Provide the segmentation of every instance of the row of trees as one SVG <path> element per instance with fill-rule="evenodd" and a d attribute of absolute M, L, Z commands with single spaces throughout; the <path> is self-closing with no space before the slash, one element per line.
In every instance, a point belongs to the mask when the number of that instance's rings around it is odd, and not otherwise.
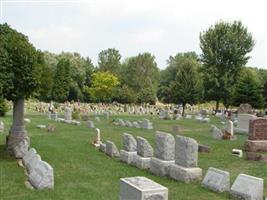
<path fill-rule="evenodd" d="M 13 100 L 19 96 L 37 98 L 42 101 L 52 101 L 62 102 L 66 101 L 101 102 L 108 102 L 117 101 L 123 103 L 155 103 L 157 99 L 166 103 L 173 103 L 182 105 L 214 100 L 218 109 L 220 101 L 227 107 L 244 103 L 250 103 L 253 107 L 262 108 L 266 102 L 267 86 L 267 70 L 245 67 L 249 58 L 249 53 L 253 50 L 254 42 L 252 36 L 239 20 L 232 23 L 220 22 L 200 34 L 200 47 L 203 53 L 199 56 L 194 52 L 179 53 L 174 56 L 170 56 L 167 62 L 167 67 L 163 70 L 159 70 L 154 56 L 149 53 L 143 53 L 126 59 L 122 61 L 120 52 L 112 48 L 101 51 L 98 56 L 98 63 L 95 67 L 90 58 L 85 58 L 77 53 L 63 52 L 59 54 L 37 51 L 29 42 L 29 48 L 18 43 L 18 37 L 27 38 L 23 35 L 10 28 L 7 24 L 1 26 L 1 33 L 9 43 L 1 43 L 0 50 L 1 73 L 0 86 L 0 110 L 3 99 Z M 15 73 L 24 74 L 18 80 L 11 81 Z M 27 85 L 22 83 L 27 80 Z M 30 56 L 25 54 L 31 54 L 35 56 Z M 27 88 L 34 88 L 32 91 Z"/>

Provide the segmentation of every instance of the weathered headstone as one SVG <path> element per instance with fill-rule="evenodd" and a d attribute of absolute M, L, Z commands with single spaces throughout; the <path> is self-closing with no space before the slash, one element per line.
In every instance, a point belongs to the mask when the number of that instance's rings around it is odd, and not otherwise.
<path fill-rule="evenodd" d="M 90 119 L 87 123 L 87 127 L 90 128 L 95 128 L 95 126 L 93 122 L 94 121 L 90 121 Z"/>
<path fill-rule="evenodd" d="M 33 148 L 31 148 L 22 158 L 22 160 L 25 167 L 28 163 L 29 163 L 33 156 L 35 156 L 37 153 L 35 149 Z"/>
<path fill-rule="evenodd" d="M 137 143 L 135 139 L 131 134 L 125 133 L 123 135 L 123 148 L 124 149 L 120 150 L 120 155 L 121 161 L 125 162 L 129 164 L 131 164 L 133 161 L 134 157 L 137 153 L 137 148 L 136 150 Z"/>
<path fill-rule="evenodd" d="M 28 151 L 29 145 L 28 141 L 24 139 L 25 140 L 23 140 L 16 146 L 14 148 L 13 153 L 14 151 L 14 156 L 17 158 L 22 158 L 26 155 Z"/>
<path fill-rule="evenodd" d="M 125 125 L 128 127 L 132 127 L 133 126 L 131 122 L 128 120 L 125 122 Z"/>
<path fill-rule="evenodd" d="M 68 106 L 65 108 L 64 119 L 64 120 L 69 121 L 73 120 L 72 119 L 72 108 Z"/>
<path fill-rule="evenodd" d="M 39 190 L 44 189 L 53 189 L 54 187 L 54 177 L 53 168 L 47 163 L 43 161 L 40 161 L 35 167 L 32 172 L 28 175 L 29 181 L 32 185 L 35 188 Z"/>
<path fill-rule="evenodd" d="M 238 119 L 237 127 L 234 128 L 235 132 L 238 132 L 248 134 L 249 130 L 249 122 L 251 119 L 255 119 L 258 118 L 254 115 L 248 114 L 238 114 L 238 116 L 237 121 Z"/>
<path fill-rule="evenodd" d="M 106 144 L 102 143 L 100 145 L 100 151 L 101 151 L 105 153 L 106 151 Z"/>
<path fill-rule="evenodd" d="M 240 104 L 239 108 L 238 109 L 238 114 L 243 114 L 246 113 L 244 114 L 252 113 L 252 106 L 249 104 Z"/>
<path fill-rule="evenodd" d="M 107 141 L 106 144 L 106 154 L 110 156 L 111 157 L 119 157 L 120 155 L 118 150 L 116 146 L 113 142 L 109 141 Z"/>
<path fill-rule="evenodd" d="M 140 126 L 138 122 L 134 121 L 132 124 L 134 128 L 140 128 Z"/>
<path fill-rule="evenodd" d="M 229 134 L 230 134 L 231 137 L 235 136 L 234 135 L 234 126 L 232 121 L 231 120 L 227 120 L 226 127 L 225 126 L 225 131 Z"/>
<path fill-rule="evenodd" d="M 120 181 L 120 195 L 119 199 L 122 200 L 168 200 L 168 189 L 165 187 L 145 177 L 132 177 L 128 178 L 121 178 Z"/>
<path fill-rule="evenodd" d="M 177 135 L 175 141 L 176 139 L 175 148 L 175 164 L 170 165 L 169 174 L 170 177 L 176 180 L 185 182 L 187 183 L 201 180 L 202 176 L 202 169 L 197 167 L 198 157 L 198 144 L 194 139 Z"/>
<path fill-rule="evenodd" d="M 263 194 L 264 180 L 261 178 L 259 178 L 243 174 L 239 174 L 232 186 L 230 192 L 231 197 L 238 200 L 240 199 L 249 200 L 263 200 Z"/>
<path fill-rule="evenodd" d="M 169 171 L 169 166 L 172 164 L 174 164 L 174 157 L 175 141 L 174 137 L 171 134 L 163 132 L 157 131 L 155 137 L 156 144 L 155 153 L 155 157 L 151 157 L 150 171 L 155 174 L 161 176 L 163 176 L 168 175 Z"/>
<path fill-rule="evenodd" d="M 143 138 L 138 136 L 137 139 L 137 153 L 138 154 L 134 155 L 132 164 L 137 167 L 143 169 L 148 169 L 150 168 L 150 164 L 151 158 L 153 155 L 153 149 L 152 147 L 147 140 Z"/>
<path fill-rule="evenodd" d="M 28 173 L 31 173 L 38 164 L 40 161 L 41 163 L 41 158 L 39 154 L 34 154 L 34 155 L 31 160 L 30 159 L 26 166 L 25 167 Z"/>
<path fill-rule="evenodd" d="M 100 147 L 101 142 L 102 144 L 101 140 L 101 136 L 100 129 L 98 128 L 94 129 L 96 130 L 95 136 L 95 140 L 93 141 L 93 145 L 96 147 Z"/>
<path fill-rule="evenodd" d="M 149 121 L 151 120 L 145 119 L 142 121 L 142 128 L 147 129 L 153 129 L 152 123 Z"/>
<path fill-rule="evenodd" d="M 99 117 L 96 116 L 95 119 L 96 122 L 100 122 L 101 121 Z"/>
<path fill-rule="evenodd" d="M 222 139 L 223 133 L 220 129 L 213 125 L 211 129 L 212 137 L 215 139 Z"/>
<path fill-rule="evenodd" d="M 208 171 L 202 182 L 202 186 L 207 188 L 213 191 L 221 193 L 221 192 L 225 192 L 230 190 L 230 176 L 229 172 L 228 172 L 211 167 L 208 170 Z"/>
<path fill-rule="evenodd" d="M 0 125 L 0 133 L 4 132 L 4 124 L 1 120 Z"/>

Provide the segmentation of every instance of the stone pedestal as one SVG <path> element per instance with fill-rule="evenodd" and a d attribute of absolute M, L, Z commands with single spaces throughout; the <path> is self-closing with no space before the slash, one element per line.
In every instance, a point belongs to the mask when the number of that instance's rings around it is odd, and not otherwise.
<path fill-rule="evenodd" d="M 120 157 L 121 161 L 127 163 L 127 164 L 131 164 L 133 162 L 134 156 L 138 155 L 137 154 L 137 152 L 129 152 L 124 150 L 120 150 Z"/>
<path fill-rule="evenodd" d="M 24 99 L 20 99 L 13 103 L 13 122 L 9 132 L 9 134 L 6 138 L 6 141 L 7 149 L 10 153 L 14 153 L 13 152 L 14 147 L 18 145 L 21 142 L 25 140 L 28 142 L 29 145 L 30 141 L 29 137 L 27 137 L 27 133 L 25 129 L 24 122 Z"/>
<path fill-rule="evenodd" d="M 133 177 L 129 178 L 121 178 L 120 181 L 120 195 L 119 199 L 122 200 L 168 200 L 168 189 L 165 187 L 145 177 Z"/>
<path fill-rule="evenodd" d="M 267 151 L 267 140 L 247 140 L 245 143 L 245 151 L 252 152 L 254 152 Z"/>
<path fill-rule="evenodd" d="M 151 157 L 142 157 L 138 155 L 134 155 L 132 164 L 138 168 L 143 169 L 149 169 L 150 167 Z"/>
<path fill-rule="evenodd" d="M 166 161 L 153 157 L 151 158 L 150 167 L 150 171 L 154 174 L 160 176 L 165 176 L 169 175 L 169 171 L 170 165 L 174 164 L 174 160 L 172 161 Z"/>
<path fill-rule="evenodd" d="M 202 178 L 202 169 L 197 167 L 193 168 L 189 168 L 183 167 L 179 165 L 175 164 L 171 164 L 170 167 L 169 176 L 174 179 L 180 181 L 187 183 L 198 181 L 200 181 Z"/>

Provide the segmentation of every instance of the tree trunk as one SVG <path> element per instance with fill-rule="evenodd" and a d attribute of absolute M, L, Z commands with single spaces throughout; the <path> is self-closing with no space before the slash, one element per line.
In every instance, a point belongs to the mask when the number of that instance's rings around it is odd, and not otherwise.
<path fill-rule="evenodd" d="M 183 107 L 182 111 L 182 115 L 184 118 L 185 114 L 185 105 L 187 105 L 183 103 L 182 106 Z"/>
<path fill-rule="evenodd" d="M 27 133 L 25 129 L 24 122 L 24 99 L 20 99 L 18 100 L 13 102 L 13 122 L 8 135 L 7 138 L 6 145 L 7 143 L 7 148 L 9 151 L 13 151 L 13 148 L 17 145 L 22 141 L 26 139 L 29 143 L 29 138 L 27 137 Z"/>
<path fill-rule="evenodd" d="M 219 108 L 219 100 L 216 100 L 216 103 L 215 114 L 218 112 Z"/>

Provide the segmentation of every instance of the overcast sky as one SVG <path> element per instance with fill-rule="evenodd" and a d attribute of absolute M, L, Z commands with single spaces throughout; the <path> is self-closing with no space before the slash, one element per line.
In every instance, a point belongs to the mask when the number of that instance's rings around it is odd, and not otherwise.
<path fill-rule="evenodd" d="M 199 55 L 201 52 L 199 45 L 199 34 L 215 23 L 221 20 L 241 20 L 243 23 L 253 35 L 256 42 L 248 65 L 267 69 L 267 19 L 266 4 L 264 0 L 256 0 L 252 1 L 242 0 L 170 0 L 159 1 L 153 0 L 102 0 L 64 1 L 60 0 L 54 1 L 32 0 L 34 1 L 15 0 L 0 0 L 1 10 L 1 23 L 6 22 L 19 31 L 27 35 L 32 43 L 39 49 L 46 50 L 56 53 L 63 51 L 78 52 L 83 56 L 89 56 L 96 65 L 99 51 L 109 48 L 115 48 L 119 50 L 123 58 L 134 56 L 141 52 L 150 52 L 155 55 L 158 66 L 162 69 L 166 67 L 166 61 L 170 55 L 174 55 L 179 52 L 196 51 Z"/>

